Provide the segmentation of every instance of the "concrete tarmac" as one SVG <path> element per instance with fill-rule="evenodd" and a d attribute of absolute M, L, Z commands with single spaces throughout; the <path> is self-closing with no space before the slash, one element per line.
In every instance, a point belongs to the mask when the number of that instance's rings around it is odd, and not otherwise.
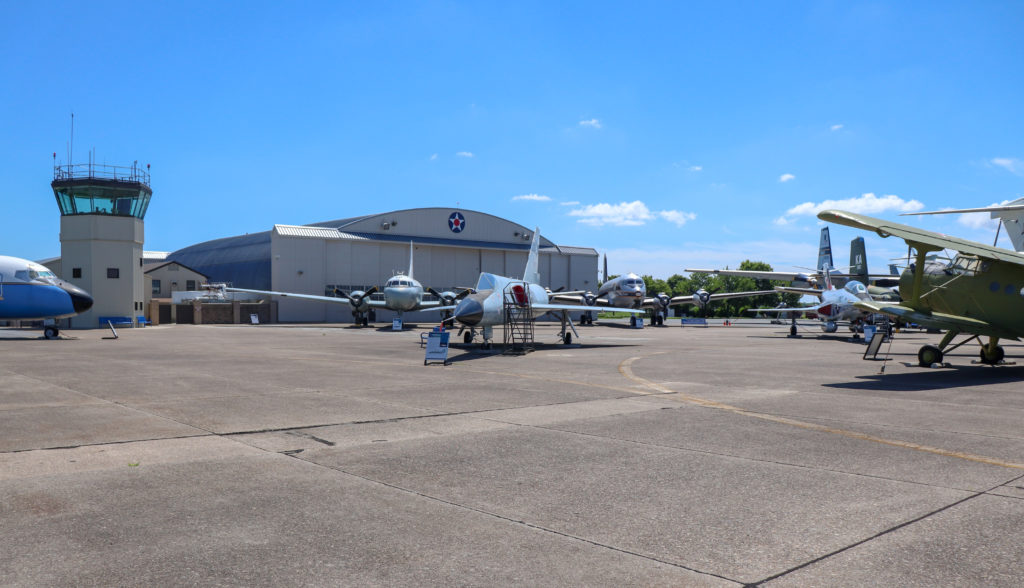
<path fill-rule="evenodd" d="M 1024 345 L 1005 344 L 1009 366 L 973 365 L 979 349 L 973 342 L 947 355 L 948 368 L 917 368 L 916 350 L 940 336 L 902 332 L 878 355 L 891 361 L 864 361 L 864 345 L 807 325 L 799 338 L 787 338 L 788 326 L 747 320 L 731 326 L 628 329 L 620 322 L 579 328 L 582 345 L 556 345 L 557 326 L 538 323 L 535 352 L 515 357 L 453 344 L 450 365 L 424 365 L 419 330 L 359 329 L 344 325 L 168 326 L 121 330 L 115 341 L 104 331 L 70 331 L 50 342 L 29 331 L 6 331 L 0 339 L 0 580 L 3 586 L 397 586 L 410 585 L 741 586 L 1019 586 L 1024 580 L 1024 388 Z"/>

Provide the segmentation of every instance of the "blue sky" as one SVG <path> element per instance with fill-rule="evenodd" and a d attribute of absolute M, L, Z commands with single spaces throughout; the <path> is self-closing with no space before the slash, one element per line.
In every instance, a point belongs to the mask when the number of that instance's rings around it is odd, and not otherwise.
<path fill-rule="evenodd" d="M 462 2 L 326 3 L 5 3 L 0 19 L 0 162 L 8 185 L 0 253 L 35 259 L 59 255 L 59 218 L 49 185 L 54 151 L 66 163 L 70 112 L 75 111 L 75 162 L 84 162 L 93 147 L 101 164 L 151 163 L 154 197 L 146 218 L 146 250 L 171 250 L 215 238 L 270 229 L 274 223 L 299 224 L 426 205 L 484 211 L 533 227 L 560 244 L 590 246 L 609 253 L 611 272 L 635 271 L 665 277 L 686 267 L 734 266 L 750 257 L 782 269 L 814 263 L 820 225 L 812 212 L 827 200 L 890 219 L 903 210 L 982 206 L 1024 196 L 1024 119 L 1021 115 L 1024 3 L 743 2 L 739 3 Z M 942 216 L 903 219 L 930 229 L 991 243 L 995 227 L 970 219 Z M 873 272 L 906 250 L 901 242 L 865 235 Z M 837 265 L 843 265 L 854 229 L 831 227 Z"/>

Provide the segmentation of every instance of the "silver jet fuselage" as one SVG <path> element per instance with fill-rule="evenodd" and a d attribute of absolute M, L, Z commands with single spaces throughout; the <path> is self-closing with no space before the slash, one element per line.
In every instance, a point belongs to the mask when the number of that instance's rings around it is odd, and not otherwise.
<path fill-rule="evenodd" d="M 646 286 L 644 280 L 635 274 L 631 273 L 626 275 L 617 277 L 602 284 L 597 293 L 597 297 L 605 297 L 610 306 L 621 308 L 639 308 L 646 297 Z"/>
<path fill-rule="evenodd" d="M 510 286 L 510 296 L 518 296 L 520 301 L 525 304 L 524 296 L 528 293 L 530 304 L 548 304 L 549 298 L 546 289 L 539 285 L 483 272 L 479 278 L 475 293 L 469 294 L 456 305 L 453 316 L 457 322 L 469 327 L 491 327 L 504 324 L 504 290 Z M 533 309 L 530 318 L 536 318 L 549 311 L 541 309 Z"/>

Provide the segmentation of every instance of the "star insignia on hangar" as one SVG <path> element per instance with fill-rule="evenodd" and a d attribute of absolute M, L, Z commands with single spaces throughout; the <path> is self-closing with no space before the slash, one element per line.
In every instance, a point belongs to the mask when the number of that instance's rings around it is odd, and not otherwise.
<path fill-rule="evenodd" d="M 463 231 L 466 225 L 465 217 L 460 212 L 453 212 L 449 217 L 448 222 L 450 230 L 455 233 L 459 233 Z"/>

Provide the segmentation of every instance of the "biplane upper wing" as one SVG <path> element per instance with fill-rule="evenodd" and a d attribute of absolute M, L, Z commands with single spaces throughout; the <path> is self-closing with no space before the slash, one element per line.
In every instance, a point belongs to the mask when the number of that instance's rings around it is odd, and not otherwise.
<path fill-rule="evenodd" d="M 995 260 L 1024 265 L 1024 254 L 988 245 L 881 219 L 838 210 L 824 210 L 818 214 L 818 218 L 824 221 L 848 226 L 874 232 L 882 237 L 896 236 L 906 241 L 909 245 L 934 251 L 949 249 L 984 259 Z"/>

